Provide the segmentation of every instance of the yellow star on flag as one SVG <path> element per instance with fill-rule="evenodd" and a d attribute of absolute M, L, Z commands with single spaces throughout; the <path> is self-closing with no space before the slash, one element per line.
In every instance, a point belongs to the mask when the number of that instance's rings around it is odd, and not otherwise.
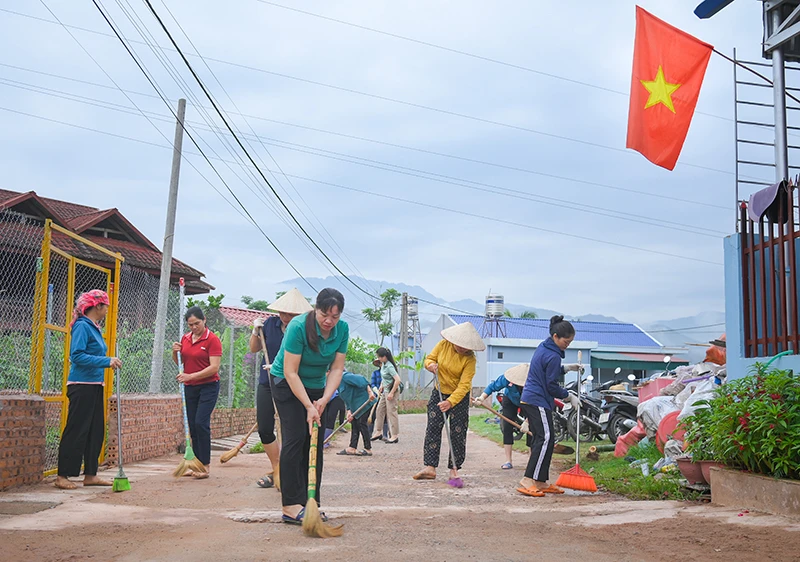
<path fill-rule="evenodd" d="M 651 81 L 640 80 L 643 86 L 647 89 L 650 94 L 644 109 L 649 108 L 660 103 L 664 104 L 669 110 L 675 113 L 673 102 L 671 96 L 682 84 L 671 84 L 666 82 L 662 66 L 659 66 L 655 79 Z"/>

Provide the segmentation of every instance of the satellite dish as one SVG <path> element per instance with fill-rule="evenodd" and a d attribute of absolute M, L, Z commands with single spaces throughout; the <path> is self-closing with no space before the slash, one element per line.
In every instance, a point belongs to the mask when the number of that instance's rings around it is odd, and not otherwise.
<path fill-rule="evenodd" d="M 592 376 L 591 374 L 586 377 L 586 380 L 591 382 L 592 381 L 594 380 L 593 374 Z"/>
<path fill-rule="evenodd" d="M 632 381 L 636 380 L 636 378 L 634 374 L 629 374 L 627 378 L 628 378 L 628 380 Z"/>
<path fill-rule="evenodd" d="M 614 372 L 616 374 L 620 374 L 621 370 L 621 368 L 619 367 L 617 367 Z"/>

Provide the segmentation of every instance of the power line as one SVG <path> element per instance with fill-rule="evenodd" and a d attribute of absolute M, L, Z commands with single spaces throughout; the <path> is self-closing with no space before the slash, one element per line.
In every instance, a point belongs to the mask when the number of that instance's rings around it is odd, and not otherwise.
<path fill-rule="evenodd" d="M 236 112 L 227 112 L 239 116 L 306 130 L 390 147 L 451 159 L 559 180 L 635 194 L 656 198 L 729 211 L 729 207 L 721 205 L 671 196 L 660 193 L 648 192 L 604 183 L 537 171 L 530 169 L 430 150 L 418 147 L 389 142 L 377 139 L 307 126 L 289 122 Z M 114 88 L 107 85 L 13 65 L 0 62 L 0 66 L 60 79 L 102 88 Z M 158 98 L 158 96 L 141 92 L 125 90 L 129 93 L 146 97 Z M 748 176 L 752 179 L 759 179 Z"/>
<path fill-rule="evenodd" d="M 395 33 L 382 30 L 313 12 L 292 7 L 265 0 L 255 0 L 263 4 L 302 14 L 358 29 L 448 52 L 522 71 L 566 82 L 572 84 L 579 85 L 614 94 L 628 96 L 629 92 L 614 89 L 584 81 L 574 79 L 548 72 L 490 57 L 485 56 L 427 41 Z M 726 121 L 733 121 L 729 117 L 703 112 L 695 111 L 695 113 Z"/>
<path fill-rule="evenodd" d="M 611 218 L 710 237 L 726 233 L 718 230 L 637 214 L 540 195 L 486 183 L 393 164 L 377 160 L 340 153 L 306 145 L 260 136 L 252 134 L 263 145 L 269 144 L 280 148 L 395 173 L 488 193 L 510 197 Z M 124 106 L 48 88 L 0 78 L 0 84 L 57 97 L 128 114 L 139 115 L 138 111 L 130 111 Z M 152 113 L 154 119 L 167 121 L 171 120 L 157 113 Z M 292 183 L 280 167 L 280 172 Z M 240 133 L 245 140 L 248 134 Z M 210 127 L 206 129 L 215 132 L 214 128 Z"/>
<path fill-rule="evenodd" d="M 143 0 L 156 19 L 194 78 L 230 132 L 234 139 L 266 184 L 300 229 L 317 249 L 345 279 L 361 292 L 373 298 L 377 298 L 352 280 L 325 252 L 308 233 L 292 212 L 266 177 L 235 132 L 200 78 L 174 39 L 149 0 Z"/>
<path fill-rule="evenodd" d="M 392 200 L 484 220 L 545 232 L 552 232 L 547 229 L 525 224 L 455 209 L 373 192 L 339 184 L 297 175 L 289 175 L 293 178 L 381 198 Z M 720 266 L 723 264 L 702 259 L 629 245 L 562 232 L 558 235 L 567 237 L 649 253 L 714 265 Z M 135 142 L 163 148 L 170 147 L 152 142 L 71 123 L 24 112 L 0 106 L 0 110 L 8 111 L 14 113 L 59 124 Z"/>
<path fill-rule="evenodd" d="M 493 120 L 449 110 L 362 91 L 295 76 L 211 57 L 205 57 L 206 60 L 304 83 L 397 104 L 452 116 L 496 126 L 547 137 L 604 149 L 625 154 L 636 155 L 627 149 L 575 138 Z M 733 176 L 735 172 L 679 161 L 680 165 Z M 46 22 L 53 23 L 46 19 L 33 16 L 0 8 L 1 11 Z M 75 29 L 104 36 L 110 36 L 108 34 L 75 26 L 70 26 Z M 163 50 L 173 50 L 158 46 Z"/>

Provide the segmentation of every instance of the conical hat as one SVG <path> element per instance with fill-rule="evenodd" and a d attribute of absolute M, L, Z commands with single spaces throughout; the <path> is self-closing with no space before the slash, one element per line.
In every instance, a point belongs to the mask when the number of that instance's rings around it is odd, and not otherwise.
<path fill-rule="evenodd" d="M 293 288 L 267 307 L 271 310 L 291 314 L 301 314 L 313 310 L 313 308 L 298 289 Z"/>
<path fill-rule="evenodd" d="M 441 335 L 444 339 L 457 346 L 474 351 L 483 351 L 487 347 L 474 327 L 469 321 L 464 323 L 449 327 L 441 331 Z"/>
<path fill-rule="evenodd" d="M 529 370 L 529 363 L 523 363 L 509 369 L 504 372 L 505 378 L 511 383 L 520 386 L 524 386 L 526 382 Z"/>

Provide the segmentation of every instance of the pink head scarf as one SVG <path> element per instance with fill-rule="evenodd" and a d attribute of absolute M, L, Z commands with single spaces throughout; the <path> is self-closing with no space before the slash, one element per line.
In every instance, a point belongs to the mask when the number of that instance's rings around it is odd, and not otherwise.
<path fill-rule="evenodd" d="M 109 305 L 110 303 L 108 294 L 104 291 L 95 289 L 81 294 L 78 298 L 73 313 L 71 325 L 80 317 L 84 316 L 86 311 L 90 308 L 100 305 L 100 304 Z"/>

